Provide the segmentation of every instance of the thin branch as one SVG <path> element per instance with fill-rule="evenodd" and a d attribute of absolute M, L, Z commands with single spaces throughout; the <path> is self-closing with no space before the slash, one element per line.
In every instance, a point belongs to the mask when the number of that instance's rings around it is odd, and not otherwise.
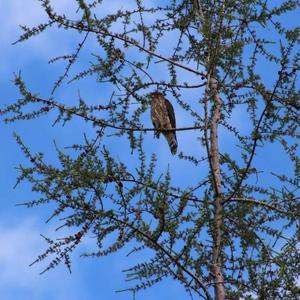
<path fill-rule="evenodd" d="M 80 29 L 81 31 L 90 32 L 104 36 L 108 36 L 122 41 L 137 48 L 143 52 L 148 53 L 148 54 L 166 62 L 168 62 L 173 65 L 195 74 L 205 78 L 207 73 L 201 72 L 185 65 L 179 63 L 155 52 L 148 49 L 142 46 L 136 41 L 127 37 L 123 34 L 114 33 L 107 31 L 93 29 L 81 23 Z M 65 22 L 63 18 L 48 11 L 48 15 L 51 20 L 55 20 L 58 23 L 68 28 L 72 28 L 78 31 L 79 27 L 78 26 L 78 22 L 72 21 Z"/>
<path fill-rule="evenodd" d="M 52 100 L 48 100 L 37 97 L 31 95 L 31 99 L 35 101 L 36 102 L 41 102 L 51 106 L 53 106 L 65 112 L 67 112 L 82 118 L 87 121 L 91 121 L 95 125 L 99 125 L 103 127 L 107 127 L 126 131 L 144 131 L 142 132 L 151 131 L 157 131 L 157 129 L 153 128 L 129 127 L 119 126 L 111 124 L 103 120 L 98 119 L 94 116 L 90 115 L 90 116 L 82 114 L 76 111 L 73 110 L 75 109 L 68 108 L 63 105 L 56 102 Z M 192 126 L 188 127 L 172 128 L 165 129 L 161 129 L 161 131 L 184 131 L 201 129 L 202 131 L 204 128 L 204 126 Z"/>
<path fill-rule="evenodd" d="M 57 89 L 61 84 L 63 81 L 68 75 L 68 73 L 71 67 L 75 62 L 78 56 L 86 41 L 89 34 L 87 31 L 81 43 L 79 43 L 79 45 L 75 53 L 76 54 L 73 54 L 71 59 L 70 59 L 68 64 L 63 75 L 62 75 L 54 85 L 53 89 L 52 90 L 49 98 L 53 98 L 52 97 Z"/>
<path fill-rule="evenodd" d="M 168 250 L 167 250 L 154 239 L 153 238 L 149 236 L 141 230 L 133 225 L 134 224 L 127 223 L 112 216 L 108 217 L 118 223 L 122 223 L 126 226 L 130 228 L 135 231 L 149 241 L 165 254 L 168 258 L 184 272 L 190 276 L 198 285 L 204 292 L 206 296 L 209 300 L 211 299 L 210 295 L 204 283 L 197 278 L 192 272 L 188 270 L 185 266 L 178 262 L 178 260 L 171 255 Z M 102 217 L 102 212 L 101 215 Z"/>
<path fill-rule="evenodd" d="M 246 165 L 245 170 L 242 175 L 238 182 L 236 184 L 234 189 L 228 198 L 223 201 L 223 204 L 231 200 L 238 191 L 241 186 L 247 175 L 256 151 L 257 146 L 257 142 L 261 139 L 260 138 L 259 130 L 268 108 L 269 108 L 270 103 L 271 104 L 277 89 L 282 79 L 282 73 L 284 72 L 279 72 L 279 76 L 273 89 L 271 93 L 267 92 L 267 96 L 268 98 L 266 100 L 267 102 L 261 114 L 253 133 L 253 139 L 254 139 L 251 151 L 250 156 Z M 265 93 L 261 92 L 264 97 Z M 283 64 L 282 66 L 282 70 L 284 68 Z"/>
<path fill-rule="evenodd" d="M 250 203 L 254 205 L 257 205 L 262 206 L 286 215 L 290 215 L 294 216 L 293 214 L 287 211 L 285 211 L 270 204 L 263 201 L 258 200 L 249 198 L 236 198 L 234 197 L 229 200 L 226 202 L 239 202 Z"/>

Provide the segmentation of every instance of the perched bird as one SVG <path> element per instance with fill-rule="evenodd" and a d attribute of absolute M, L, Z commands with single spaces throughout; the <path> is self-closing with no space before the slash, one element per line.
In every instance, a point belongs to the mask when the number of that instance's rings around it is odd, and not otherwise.
<path fill-rule="evenodd" d="M 153 125 L 156 130 L 155 135 L 156 138 L 159 138 L 161 131 L 168 143 L 172 154 L 176 155 L 178 143 L 177 145 L 176 131 L 165 131 L 162 129 L 167 129 L 176 128 L 176 122 L 174 110 L 172 104 L 165 98 L 163 94 L 158 92 L 151 93 L 151 117 Z"/>

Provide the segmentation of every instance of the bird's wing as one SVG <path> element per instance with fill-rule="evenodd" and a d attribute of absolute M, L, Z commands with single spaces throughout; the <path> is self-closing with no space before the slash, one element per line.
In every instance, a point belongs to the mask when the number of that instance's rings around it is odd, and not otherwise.
<path fill-rule="evenodd" d="M 176 128 L 176 121 L 175 116 L 174 109 L 170 101 L 166 99 L 165 100 L 166 107 L 167 109 L 168 115 L 172 128 Z"/>

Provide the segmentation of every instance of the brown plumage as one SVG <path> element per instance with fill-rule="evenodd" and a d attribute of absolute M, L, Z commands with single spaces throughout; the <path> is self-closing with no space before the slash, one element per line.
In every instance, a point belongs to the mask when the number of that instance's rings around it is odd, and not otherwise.
<path fill-rule="evenodd" d="M 172 104 L 165 98 L 163 94 L 158 92 L 151 93 L 151 117 L 154 128 L 158 130 L 155 133 L 155 137 L 159 138 L 161 131 L 168 143 L 172 154 L 175 155 L 177 151 L 177 147 L 178 145 L 176 135 L 176 131 L 164 131 L 161 129 L 167 129 L 176 128 L 176 122 L 174 110 Z"/>

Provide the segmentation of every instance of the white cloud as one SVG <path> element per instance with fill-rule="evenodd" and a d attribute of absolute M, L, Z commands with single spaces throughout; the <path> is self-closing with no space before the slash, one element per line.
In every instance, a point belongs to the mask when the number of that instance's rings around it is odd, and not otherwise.
<path fill-rule="evenodd" d="M 28 267 L 36 258 L 41 253 L 48 247 L 40 236 L 40 232 L 45 231 L 35 218 L 30 217 L 23 220 L 18 220 L 9 216 L 2 215 L 0 225 L 0 291 L 1 299 L 10 300 L 16 300 L 17 295 L 21 295 L 20 299 L 43 299 L 50 298 L 54 299 L 51 295 L 55 295 L 55 299 L 82 299 L 80 295 L 84 287 L 81 281 L 76 260 L 73 260 L 75 272 L 71 276 L 65 266 L 58 267 L 54 270 L 41 275 L 39 273 L 45 265 L 38 264 L 32 267 Z M 46 229 L 47 233 L 53 232 L 53 228 Z"/>
<path fill-rule="evenodd" d="M 16 226 L 11 226 L 9 221 L 0 224 L 0 245 L 1 243 L 0 252 L 0 290 L 2 285 L 13 284 L 11 283 L 21 286 L 31 286 L 36 279 L 32 271 L 28 266 L 32 261 L 41 246 L 41 240 L 39 234 L 35 228 L 33 219 L 28 219 Z"/>
<path fill-rule="evenodd" d="M 6 29 L 1 31 L 3 35 L 3 33 L 8 34 L 16 30 L 16 26 L 20 25 L 24 25 L 33 26 L 45 21 L 46 15 L 39 1 L 33 0 L 20 1 L 18 0 L 12 0 L 10 1 L 3 1 L 1 4 L 1 18 L 3 22 L 2 29 Z M 75 13 L 76 7 L 73 1 L 65 0 L 56 0 L 51 2 L 51 4 L 58 13 L 72 12 L 72 9 Z"/>
<path fill-rule="evenodd" d="M 2 1 L 0 5 L 1 31 L 0 30 L 1 50 L 0 49 L 1 56 L 0 60 L 2 70 L 10 68 L 21 60 L 22 64 L 33 59 L 42 59 L 47 62 L 48 59 L 57 54 L 64 54 L 71 49 L 68 45 L 65 38 L 63 43 L 61 44 L 62 36 L 65 32 L 59 32 L 51 30 L 47 30 L 42 34 L 33 37 L 21 45 L 12 46 L 12 43 L 18 40 L 19 36 L 23 33 L 19 26 L 24 25 L 31 27 L 47 22 L 48 19 L 45 12 L 38 1 L 34 0 L 28 0 L 24 1 L 16 0 L 10 1 Z M 63 0 L 59 1 L 57 0 L 53 2 L 58 12 L 66 11 L 71 13 L 76 10 L 73 1 Z M 17 47 L 22 47 L 22 51 L 21 49 Z"/>

